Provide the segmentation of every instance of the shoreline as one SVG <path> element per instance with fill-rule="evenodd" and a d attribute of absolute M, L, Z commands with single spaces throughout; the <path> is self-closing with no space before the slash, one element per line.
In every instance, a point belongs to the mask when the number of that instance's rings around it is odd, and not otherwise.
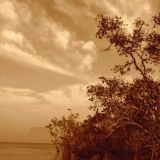
<path fill-rule="evenodd" d="M 25 145 L 30 144 L 37 145 L 35 144 L 42 145 L 54 145 L 51 143 L 47 143 L 33 142 L 12 142 L 4 141 L 0 141 L 0 144 L 27 144 Z"/>

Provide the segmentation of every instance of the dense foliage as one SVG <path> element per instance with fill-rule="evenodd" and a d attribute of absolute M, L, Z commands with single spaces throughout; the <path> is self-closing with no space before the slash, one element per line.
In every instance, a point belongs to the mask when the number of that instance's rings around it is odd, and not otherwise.
<path fill-rule="evenodd" d="M 87 91 L 89 99 L 92 103 L 90 109 L 95 113 L 89 116 L 82 122 L 78 122 L 77 119 L 78 115 L 71 112 L 68 117 L 64 117 L 61 119 L 52 119 L 50 124 L 47 126 L 50 130 L 54 142 L 63 155 L 63 159 L 68 160 L 74 159 L 81 160 L 97 159 L 102 160 L 141 160 L 156 160 L 160 159 L 160 81 L 154 78 L 153 73 L 155 70 L 159 69 L 160 59 L 160 13 L 153 17 L 153 23 L 150 25 L 146 24 L 141 18 L 137 19 L 134 23 L 132 32 L 128 30 L 121 17 L 111 17 L 102 15 L 98 15 L 96 19 L 98 23 L 98 30 L 96 34 L 97 38 L 105 39 L 109 44 L 104 51 L 109 51 L 112 47 L 115 47 L 119 56 L 123 56 L 127 61 L 122 65 L 116 65 L 113 70 L 123 75 L 131 71 L 139 73 L 139 75 L 134 79 L 132 83 L 129 83 L 124 80 L 115 78 L 107 79 L 104 77 L 100 77 L 102 83 L 100 84 L 88 86 Z"/>

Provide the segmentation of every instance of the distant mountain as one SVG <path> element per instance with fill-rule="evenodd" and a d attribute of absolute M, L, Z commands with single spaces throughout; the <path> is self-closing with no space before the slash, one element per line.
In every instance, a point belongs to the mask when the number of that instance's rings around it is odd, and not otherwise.
<path fill-rule="evenodd" d="M 48 129 L 43 127 L 33 127 L 35 128 L 31 128 L 27 134 L 25 138 L 27 142 L 40 143 L 50 143 L 51 141 L 51 139 Z"/>

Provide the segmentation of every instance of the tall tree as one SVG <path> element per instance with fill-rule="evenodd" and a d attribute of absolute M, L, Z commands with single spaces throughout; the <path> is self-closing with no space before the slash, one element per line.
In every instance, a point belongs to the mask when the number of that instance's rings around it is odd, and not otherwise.
<path fill-rule="evenodd" d="M 110 50 L 115 47 L 119 56 L 123 56 L 126 60 L 123 65 L 117 65 L 114 67 L 114 71 L 120 73 L 121 75 L 126 74 L 131 71 L 135 71 L 140 74 L 130 83 L 116 77 L 108 79 L 104 77 L 100 77 L 102 83 L 88 86 L 87 91 L 89 99 L 92 103 L 89 109 L 95 112 L 81 123 L 76 122 L 77 116 L 73 114 L 65 118 L 52 120 L 49 127 L 54 139 L 59 141 L 63 154 L 67 149 L 68 155 L 74 154 L 76 159 L 81 159 L 85 160 L 94 158 L 101 160 L 107 159 L 122 160 L 135 160 L 139 159 L 148 160 L 158 160 L 160 157 L 160 81 L 154 78 L 153 72 L 159 68 L 160 60 L 160 13 L 153 17 L 151 25 L 146 24 L 144 20 L 139 18 L 134 22 L 132 31 L 127 29 L 127 25 L 123 22 L 122 18 L 117 16 L 113 17 L 98 15 L 96 19 L 98 23 L 98 30 L 96 34 L 97 38 L 106 39 L 108 45 L 105 50 L 106 51 Z M 60 134 L 57 133 L 56 126 L 60 130 Z M 70 155 L 68 159 L 72 159 Z M 65 154 L 64 159 L 67 159 Z"/>

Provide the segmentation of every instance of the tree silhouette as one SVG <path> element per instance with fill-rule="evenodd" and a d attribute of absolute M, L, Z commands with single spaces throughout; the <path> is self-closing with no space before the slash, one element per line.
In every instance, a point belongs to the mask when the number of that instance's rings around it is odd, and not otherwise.
<path fill-rule="evenodd" d="M 85 159 L 114 160 L 135 160 L 139 159 L 148 160 L 158 160 L 160 157 L 160 81 L 154 79 L 153 72 L 158 68 L 159 70 L 160 58 L 160 13 L 153 17 L 151 25 L 146 24 L 144 20 L 139 18 L 134 22 L 132 31 L 127 29 L 128 27 L 123 21 L 121 17 L 116 16 L 112 17 L 102 15 L 98 15 L 96 19 L 98 23 L 97 27 L 98 29 L 96 36 L 100 39 L 106 39 L 108 45 L 104 51 L 111 50 L 112 47 L 115 47 L 119 56 L 123 56 L 126 60 L 123 65 L 116 65 L 113 70 L 122 75 L 132 71 L 138 72 L 140 76 L 138 76 L 130 83 L 116 77 L 108 79 L 104 77 L 100 77 L 102 83 L 88 86 L 87 91 L 89 99 L 92 103 L 90 107 L 94 114 L 89 116 L 84 122 L 78 123 L 75 118 L 78 118 L 72 114 L 67 118 L 58 119 L 52 120 L 49 127 L 54 139 L 60 139 L 60 148 L 64 151 L 66 149 L 70 156 L 64 156 L 64 159 L 72 159 L 72 154 L 74 155 L 74 159 Z M 60 134 L 55 130 L 56 128 L 61 129 Z"/>

